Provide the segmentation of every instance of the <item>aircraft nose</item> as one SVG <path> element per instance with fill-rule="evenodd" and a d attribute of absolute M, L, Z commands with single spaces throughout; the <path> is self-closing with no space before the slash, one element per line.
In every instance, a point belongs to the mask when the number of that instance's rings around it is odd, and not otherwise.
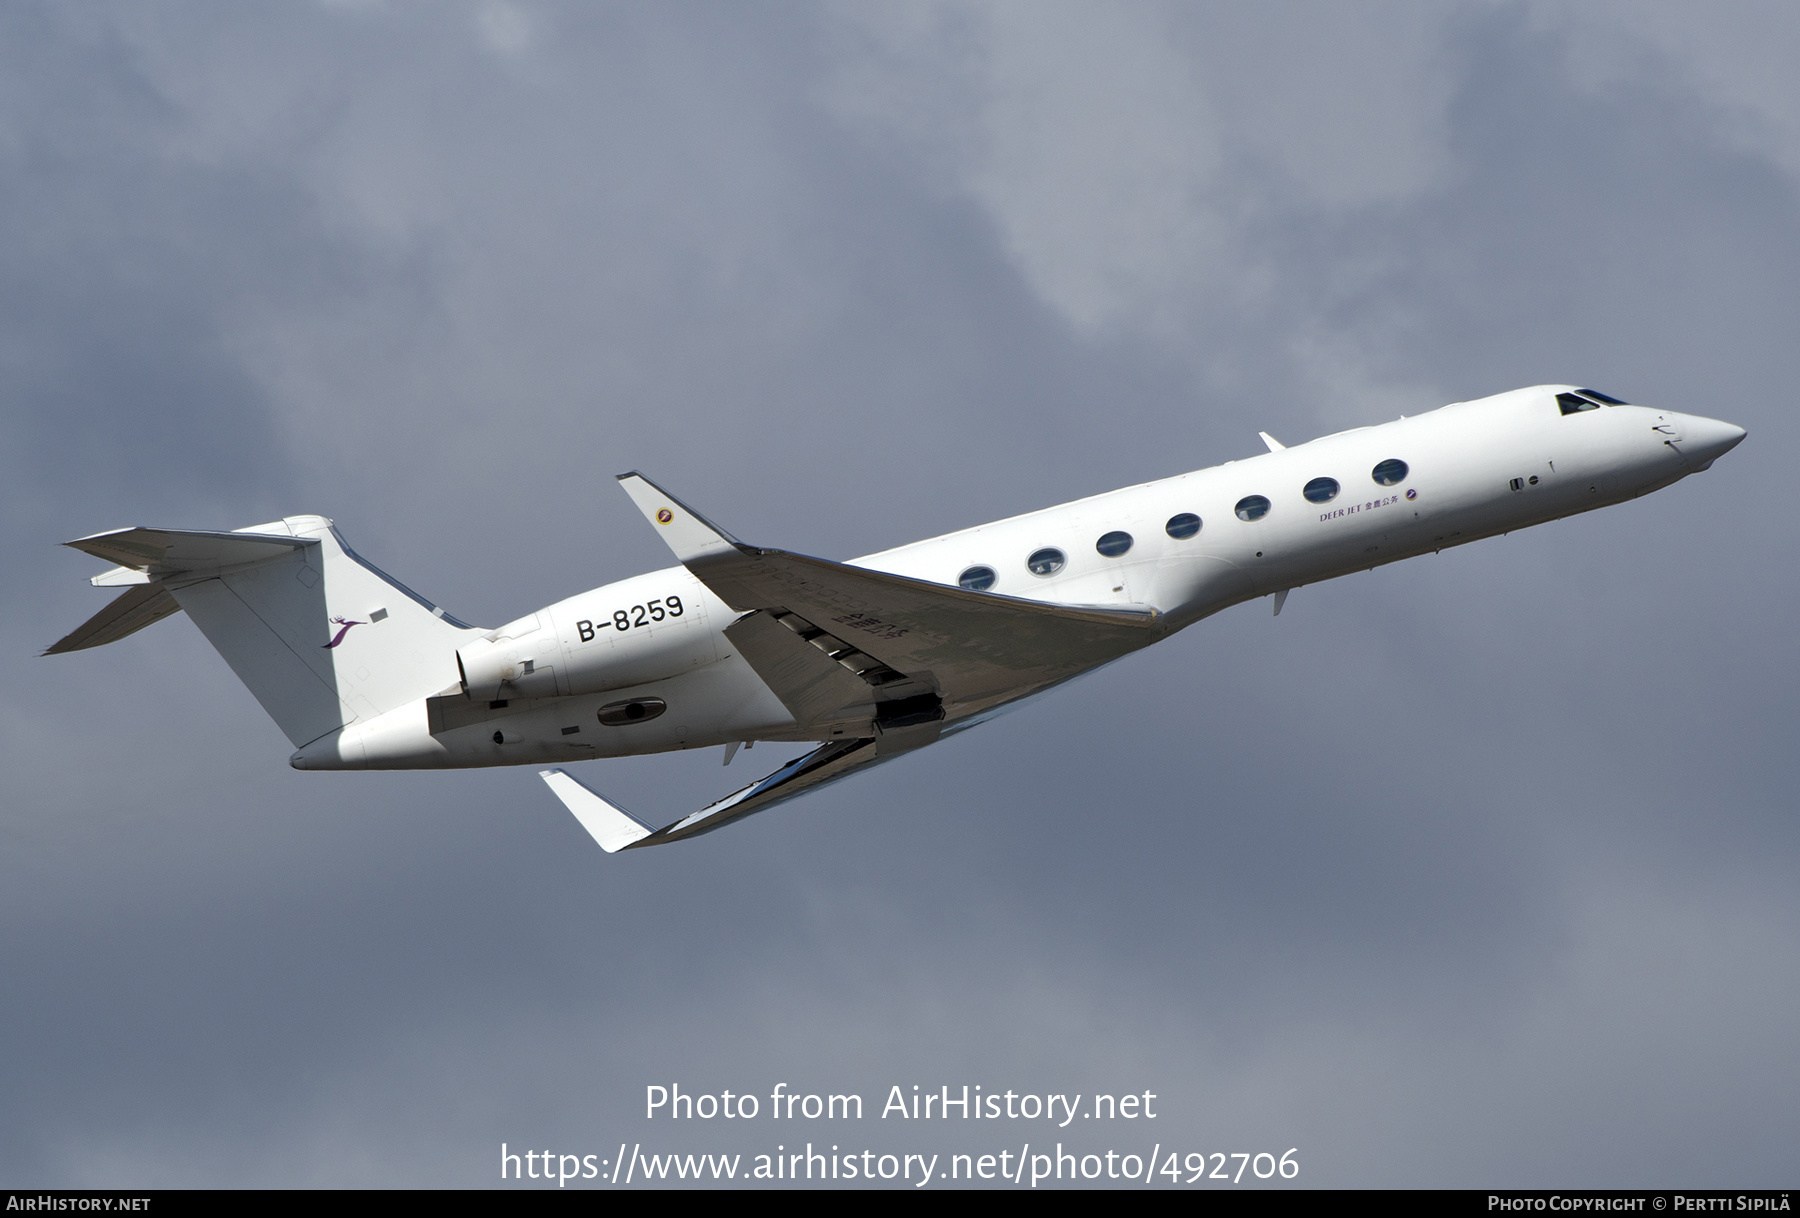
<path fill-rule="evenodd" d="M 1704 469 L 1743 440 L 1747 433 L 1745 429 L 1723 421 L 1690 415 L 1683 429 L 1685 435 L 1680 446 L 1684 456 L 1700 468 Z"/>

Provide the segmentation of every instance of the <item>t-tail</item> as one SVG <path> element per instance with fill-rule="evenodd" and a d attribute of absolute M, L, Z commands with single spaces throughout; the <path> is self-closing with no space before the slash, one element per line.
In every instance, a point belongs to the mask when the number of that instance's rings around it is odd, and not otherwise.
<path fill-rule="evenodd" d="M 185 611 L 298 750 L 351 725 L 460 684 L 455 650 L 479 634 L 356 555 L 324 516 L 297 516 L 228 533 L 135 528 L 93 535 L 65 544 L 118 565 L 90 581 L 98 587 L 123 587 L 125 591 L 84 624 L 43 653 L 60 654 L 114 642 L 177 612 Z"/>

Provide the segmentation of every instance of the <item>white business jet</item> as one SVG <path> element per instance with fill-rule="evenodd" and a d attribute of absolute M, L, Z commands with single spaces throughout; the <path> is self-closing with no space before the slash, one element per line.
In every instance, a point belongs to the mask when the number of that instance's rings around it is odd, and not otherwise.
<path fill-rule="evenodd" d="M 1634 498 L 1705 469 L 1744 438 L 1743 429 L 1717 420 L 1633 405 L 1575 386 L 1536 386 L 1285 447 L 1264 432 L 1267 453 L 923 541 L 843 563 L 744 544 L 637 472 L 618 480 L 681 564 L 567 598 L 498 629 L 468 627 L 358 557 L 325 517 L 300 516 L 229 532 L 131 528 L 66 543 L 117 565 L 91 582 L 127 591 L 45 654 L 98 647 L 184 609 L 293 743 L 295 769 L 322 770 L 548 765 L 541 776 L 607 852 L 690 838 L 973 726 L 1010 705 L 1137 650 L 1239 602 L 1269 595 L 1276 614 L 1293 588 Z M 727 765 L 741 744 L 823 742 L 759 781 L 657 830 L 577 782 L 557 763 L 723 745 Z"/>

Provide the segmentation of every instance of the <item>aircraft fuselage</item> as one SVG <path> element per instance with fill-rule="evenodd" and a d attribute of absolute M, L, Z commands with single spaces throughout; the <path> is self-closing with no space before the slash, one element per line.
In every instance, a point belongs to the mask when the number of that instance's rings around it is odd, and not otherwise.
<path fill-rule="evenodd" d="M 1465 403 L 1036 511 L 851 560 L 852 566 L 1058 605 L 1153 609 L 1163 622 L 1128 651 L 1241 602 L 1634 498 L 1704 469 L 1744 436 L 1735 426 L 1698 416 L 1577 397 L 1572 386 L 1541 386 Z M 866 722 L 798 722 L 722 632 L 740 616 L 684 566 L 674 566 L 574 595 L 491 634 L 462 651 L 461 687 L 356 723 L 298 750 L 292 762 L 303 769 L 456 767 L 553 763 L 754 741 L 815 741 L 868 731 Z M 1038 689 L 1026 688 L 944 708 L 949 732 Z"/>

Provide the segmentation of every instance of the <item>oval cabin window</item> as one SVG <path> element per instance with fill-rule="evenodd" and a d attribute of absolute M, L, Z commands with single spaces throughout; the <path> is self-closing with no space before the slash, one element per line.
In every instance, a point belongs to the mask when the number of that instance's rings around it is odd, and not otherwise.
<path fill-rule="evenodd" d="M 1340 484 L 1334 479 L 1327 477 L 1320 477 L 1309 481 L 1303 489 L 1303 495 L 1310 503 L 1321 504 L 1328 502 L 1337 496 L 1340 490 Z"/>
<path fill-rule="evenodd" d="M 1172 539 L 1183 540 L 1196 536 L 1202 527 L 1202 519 L 1193 513 L 1182 513 L 1171 517 L 1165 526 L 1165 531 Z"/>
<path fill-rule="evenodd" d="M 1375 466 L 1372 471 L 1372 478 L 1378 485 L 1389 486 L 1396 485 L 1407 477 L 1409 470 L 1407 463 L 1397 459 L 1387 459 Z"/>
<path fill-rule="evenodd" d="M 1055 548 L 1044 548 L 1033 553 L 1027 560 L 1028 569 L 1036 576 L 1046 577 L 1056 574 L 1066 565 L 1066 557 L 1063 552 Z"/>
<path fill-rule="evenodd" d="M 1122 531 L 1111 531 L 1099 538 L 1096 544 L 1096 550 L 1102 555 L 1108 557 L 1119 557 L 1128 552 L 1133 546 L 1133 539 L 1130 533 Z"/>
<path fill-rule="evenodd" d="M 991 589 L 997 581 L 997 574 L 993 568 L 981 564 L 964 570 L 959 577 L 958 582 L 961 587 L 971 590 L 983 591 Z"/>
<path fill-rule="evenodd" d="M 1238 518 L 1247 522 L 1261 519 L 1270 511 L 1271 503 L 1268 498 L 1258 495 L 1243 497 L 1235 506 L 1234 512 Z"/>

